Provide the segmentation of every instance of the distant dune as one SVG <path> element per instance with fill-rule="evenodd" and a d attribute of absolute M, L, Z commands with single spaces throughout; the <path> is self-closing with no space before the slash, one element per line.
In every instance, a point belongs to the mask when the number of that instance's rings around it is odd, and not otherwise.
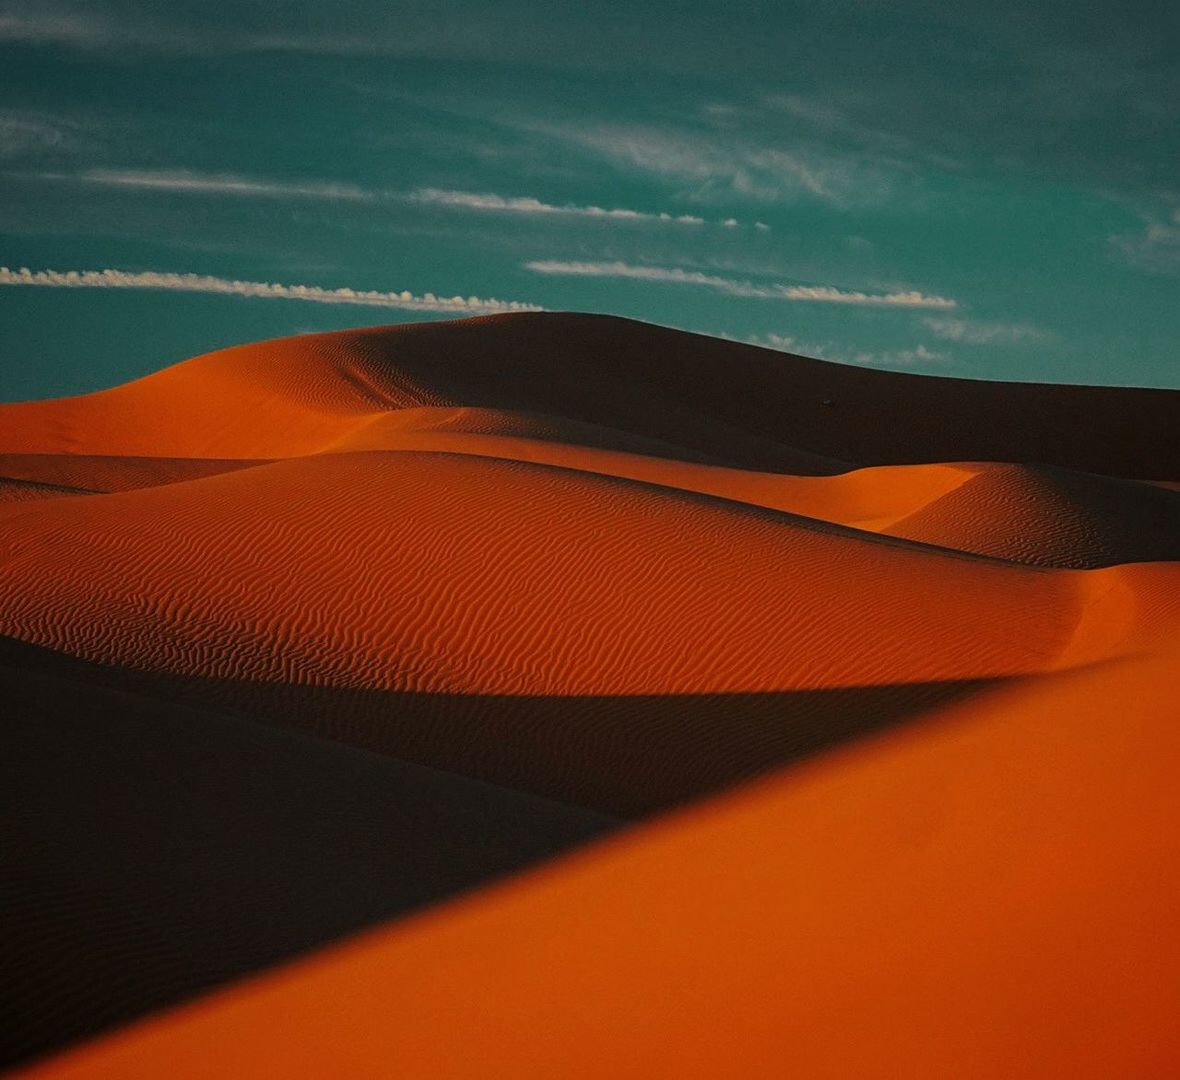
<path fill-rule="evenodd" d="M 1180 392 L 962 381 L 851 368 L 603 316 L 534 313 L 306 336 L 227 349 L 87 397 L 0 406 L 0 677 L 14 706 L 5 718 L 13 860 L 0 914 L 18 951 L 2 990 L 21 1005 L 3 1043 L 9 1063 L 44 1054 L 465 889 L 479 891 L 44 1064 L 42 1076 L 1160 1075 L 1180 1068 L 1180 1045 L 1166 1034 L 1180 988 L 1176 677 L 1180 665 Z M 500 886 L 483 883 L 623 823 L 673 811 Z"/>

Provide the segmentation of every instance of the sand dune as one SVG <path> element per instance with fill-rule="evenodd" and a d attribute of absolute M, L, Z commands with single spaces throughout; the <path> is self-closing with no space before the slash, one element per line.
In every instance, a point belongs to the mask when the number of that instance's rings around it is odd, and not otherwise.
<path fill-rule="evenodd" d="M 8 556 L 0 568 L 0 633 L 101 663 L 154 675 L 187 700 L 245 711 L 383 752 L 619 814 L 637 813 L 701 792 L 688 779 L 709 770 L 694 755 L 726 763 L 726 778 L 766 769 L 817 738 L 809 691 L 972 682 L 1031 675 L 1131 650 L 1180 619 L 1180 576 L 1172 566 L 1146 582 L 1115 567 L 1096 579 L 968 557 L 749 506 L 582 472 L 462 455 L 372 452 L 314 456 L 126 493 L 53 500 L 7 525 Z M 636 708 L 630 726 L 580 714 L 539 722 L 529 700 L 574 697 L 623 700 L 675 696 L 680 714 L 650 729 Z M 697 720 L 688 699 L 738 694 L 767 703 L 749 721 L 715 730 L 710 716 Z M 671 750 L 681 759 L 666 788 L 653 774 Z M 471 696 L 497 699 L 495 713 L 468 707 Z M 561 750 L 567 738 L 582 749 L 575 759 Z"/>
<path fill-rule="evenodd" d="M 341 1070 L 354 1077 L 675 1076 L 1159 1077 L 1175 1072 L 1180 934 L 1169 915 L 1180 901 L 1180 878 L 1174 870 L 1180 809 L 1180 727 L 1167 709 L 1179 656 L 1107 664 L 992 696 L 614 840 L 517 881 L 378 933 L 109 1040 L 30 1076 L 75 1077 L 329 1075 Z"/>
<path fill-rule="evenodd" d="M 425 450 L 550 465 L 693 492 L 953 549 L 1042 566 L 1092 568 L 1125 562 L 1175 559 L 1180 552 L 1180 495 L 1161 485 L 1120 480 L 1054 468 L 972 463 L 869 467 L 824 477 L 727 468 L 702 459 L 675 457 L 678 448 L 592 425 L 560 423 L 548 418 L 472 409 L 411 409 L 388 414 L 336 445 L 336 450 Z M 253 467 L 267 461 L 46 454 L 0 454 L 0 503 L 64 495 L 135 490 Z"/>
<path fill-rule="evenodd" d="M 31 1002 L 9 1060 L 95 1032 L 554 852 L 617 820 L 663 812 L 779 768 L 744 795 L 725 795 L 501 890 L 489 891 L 275 983 L 221 1006 L 145 1033 L 144 1063 L 171 1039 L 209 1040 L 219 1074 L 287 1061 L 251 1009 L 302 1009 L 332 981 L 402 1018 L 379 1033 L 330 1009 L 308 1024 L 310 1076 L 355 1041 L 358 1076 L 388 1053 L 414 1075 L 467 1075 L 421 1017 L 444 1009 L 498 1075 L 520 1074 L 525 1030 L 506 1020 L 496 1041 L 490 997 L 543 1017 L 561 1037 L 537 1044 L 545 1074 L 568 1075 L 611 1008 L 636 1017 L 629 1059 L 595 1046 L 584 1071 L 653 1076 L 656 1043 L 677 1044 L 665 1072 L 727 1073 L 775 1075 L 774 1061 L 797 1060 L 807 1076 L 828 1052 L 853 1076 L 871 1056 L 883 1074 L 994 1075 L 1033 1028 L 1066 1074 L 1075 1050 L 1035 1025 L 1008 1031 L 1061 972 L 1065 948 L 1131 911 L 1107 889 L 1112 875 L 1147 873 L 1145 847 L 1118 848 L 1111 831 L 1163 814 L 1143 835 L 1161 839 L 1170 806 L 1153 779 L 1168 757 L 1166 674 L 1180 644 L 1180 393 L 980 383 L 853 369 L 605 317 L 531 314 L 310 336 L 222 350 L 97 395 L 0 407 L 0 633 L 7 642 L 21 798 L 50 793 L 23 840 L 22 956 L 11 993 Z M 240 904 L 231 942 L 214 944 L 213 894 L 196 906 L 150 868 L 176 858 L 213 875 Z M 1082 987 L 1100 996 L 1125 990 L 1101 945 L 1085 944 L 1071 963 L 1082 974 L 1063 1007 L 1082 1016 Z M 961 971 L 979 975 L 978 1010 L 950 1019 L 942 1010 L 966 984 L 940 959 L 956 933 L 968 936 Z M 92 793 L 94 849 L 121 853 L 103 868 L 52 837 L 77 831 L 75 791 Z M 576 970 L 553 973 L 554 1000 L 542 1002 L 537 977 L 550 932 L 561 932 Z M 40 977 L 34 962 L 54 937 L 86 942 L 70 975 Z M 1148 1030 L 1152 1010 L 1091 1026 L 1095 1046 Z M 919 1002 L 910 1024 L 879 982 L 892 965 Z M 77 1067 L 118 1070 L 139 1044 L 131 1034 Z M 1002 914 L 1027 927 L 1007 976 L 987 964 L 1007 949 Z M 219 1026 L 259 1023 L 258 1056 L 242 1058 Z M 173 818 L 154 776 L 196 778 Z M 387 949 L 423 1014 L 395 999 L 396 975 L 374 975 Z M 1016 838 L 1011 822 L 1052 805 L 1055 823 Z M 348 857 L 322 879 L 305 868 L 341 844 Z M 86 939 L 86 898 L 102 894 L 108 915 Z M 1070 881 L 1100 898 L 1084 917 L 1070 907 Z M 868 1035 L 837 1052 L 836 1016 Z M 126 830 L 127 788 L 152 792 Z M 337 793 L 359 775 L 365 798 L 344 809 Z M 177 831 L 172 855 L 142 815 Z M 274 756 L 265 797 L 248 781 Z M 579 1021 L 569 1011 L 582 992 L 596 1002 Z M 921 911 L 930 937 L 920 948 L 910 936 Z M 1159 762 L 1137 757 L 1146 739 L 1159 741 Z M 542 935 L 513 962 L 499 952 Z M 984 1031 L 992 1020 L 1009 1032 L 1002 1047 Z M 1058 868 L 1032 894 L 1036 865 Z M 925 1065 L 910 1057 L 940 1030 Z M 394 861 L 373 837 L 386 823 Z M 1172 893 L 1144 899 L 1143 920 Z M 1113 824 L 1086 832 L 1105 805 Z M 123 964 L 123 990 L 101 992 Z M 505 983 L 475 977 L 485 961 Z M 966 933 L 976 909 L 995 912 Z"/>
<path fill-rule="evenodd" d="M 416 407 L 465 406 L 558 416 L 658 439 L 744 467 L 794 470 L 801 452 L 830 462 L 820 472 L 861 465 L 956 461 L 1002 461 L 1049 464 L 1124 477 L 1164 480 L 1180 478 L 1180 453 L 1174 435 L 1173 391 L 978 382 L 890 373 L 827 363 L 609 317 L 531 313 L 290 338 L 215 352 L 99 395 L 7 407 L 0 452 L 75 453 L 218 458 L 264 458 L 302 455 L 322 449 L 391 410 Z"/>

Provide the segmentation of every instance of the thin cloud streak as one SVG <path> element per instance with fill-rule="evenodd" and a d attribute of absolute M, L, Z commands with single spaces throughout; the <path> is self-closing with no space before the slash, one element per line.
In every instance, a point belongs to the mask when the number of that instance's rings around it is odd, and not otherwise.
<path fill-rule="evenodd" d="M 929 364 L 941 364 L 953 359 L 949 354 L 930 349 L 922 343 L 907 349 L 879 352 L 852 349 L 831 343 L 805 343 L 790 335 L 771 333 L 748 339 L 750 343 L 794 354 L 841 363 L 868 366 L 914 367 Z"/>
<path fill-rule="evenodd" d="M 978 322 L 952 317 L 927 317 L 922 320 L 929 331 L 940 339 L 971 345 L 1017 344 L 1048 341 L 1053 336 L 1035 326 L 994 322 Z"/>
<path fill-rule="evenodd" d="M 878 294 L 844 290 L 829 286 L 809 286 L 780 284 L 764 285 L 683 269 L 632 265 L 622 262 L 575 262 L 552 260 L 536 260 L 525 264 L 525 268 L 539 274 L 631 279 L 662 283 L 691 285 L 710 288 L 728 295 L 742 298 L 773 299 L 804 302 L 836 303 L 861 306 L 952 309 L 958 305 L 955 300 L 938 296 L 931 296 L 912 290 Z"/>
<path fill-rule="evenodd" d="M 127 272 L 114 269 L 57 271 L 50 269 L 34 271 L 26 267 L 15 270 L 0 265 L 0 286 L 25 286 L 67 288 L 146 289 L 247 297 L 297 300 L 325 304 L 337 304 L 469 315 L 475 315 L 544 310 L 539 306 L 527 303 L 469 296 L 442 297 L 430 292 L 415 296 L 407 290 L 393 292 L 356 290 L 349 288 L 327 289 L 317 286 L 234 280 L 188 273 L 152 272 Z"/>
<path fill-rule="evenodd" d="M 91 169 L 76 175 L 56 173 L 41 174 L 41 179 L 72 180 L 107 186 L 178 193 L 274 198 L 303 198 L 372 203 L 381 201 L 435 206 L 477 212 L 573 217 L 647 223 L 701 226 L 708 223 L 697 215 L 641 211 L 624 208 L 606 208 L 595 205 L 553 204 L 531 196 L 504 196 L 496 193 L 424 188 L 407 193 L 369 190 L 352 184 L 335 182 L 293 183 L 232 174 L 206 174 L 185 170 Z M 741 223 L 730 217 L 718 223 L 731 229 Z M 770 228 L 758 222 L 759 230 Z"/>
<path fill-rule="evenodd" d="M 569 204 L 561 205 L 549 204 L 532 197 L 507 197 L 492 193 L 478 193 L 428 188 L 412 192 L 408 198 L 413 202 L 480 211 L 569 216 L 697 225 L 705 225 L 705 219 L 694 215 L 673 215 L 667 212 L 653 213 L 621 208 L 605 208 L 594 205 L 582 206 Z"/>
<path fill-rule="evenodd" d="M 85 46 L 107 41 L 110 37 L 102 24 L 78 14 L 65 12 L 27 15 L 0 10 L 0 42 L 14 42 L 35 44 L 60 43 Z"/>
<path fill-rule="evenodd" d="M 154 172 L 150 171 L 94 169 L 80 174 L 79 179 L 85 182 L 120 187 L 169 191 L 181 193 L 203 193 L 282 198 L 290 197 L 353 201 L 374 201 L 375 195 L 352 185 L 331 183 L 294 184 L 256 179 L 229 174 L 217 175 L 200 174 L 184 170 Z M 59 173 L 46 178 L 64 179 Z"/>

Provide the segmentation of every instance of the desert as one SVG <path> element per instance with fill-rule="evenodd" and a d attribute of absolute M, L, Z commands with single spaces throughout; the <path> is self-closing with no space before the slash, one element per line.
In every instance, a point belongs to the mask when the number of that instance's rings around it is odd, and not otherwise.
<path fill-rule="evenodd" d="M 958 379 L 857 368 L 610 316 L 533 312 L 305 335 L 223 349 L 91 395 L 0 405 L 0 624 L 11 861 L 2 914 L 14 960 L 3 967 L 4 998 L 23 1003 L 4 1039 L 4 1061 L 35 1077 L 238 1076 L 782 1075 L 939 1076 L 1164 1074 L 1174 1064 L 1177 952 L 1175 672 L 1180 646 L 1180 391 Z"/>

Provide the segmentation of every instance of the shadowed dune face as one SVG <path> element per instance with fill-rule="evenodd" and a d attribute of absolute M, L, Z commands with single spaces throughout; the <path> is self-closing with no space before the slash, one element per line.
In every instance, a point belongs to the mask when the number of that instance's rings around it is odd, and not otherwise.
<path fill-rule="evenodd" d="M 1085 568 L 1122 563 L 1177 559 L 1180 555 L 1180 500 L 1175 493 L 1147 485 L 1042 467 L 992 466 L 961 486 L 889 526 L 888 533 L 950 548 L 960 548 L 1034 565 Z"/>
<path fill-rule="evenodd" d="M 0 478 L 7 482 L 43 485 L 74 494 L 108 493 L 169 484 L 248 467 L 261 462 L 232 460 L 207 460 L 196 458 L 129 457 L 64 454 L 0 454 Z"/>
<path fill-rule="evenodd" d="M 0 477 L 0 505 L 50 498 L 58 496 L 85 493 L 82 489 L 9 477 Z"/>
<path fill-rule="evenodd" d="M 614 824 L 609 818 L 398 761 L 316 742 L 236 717 L 191 709 L 97 685 L 81 673 L 0 642 L 0 665 L 3 832 L 6 888 L 0 889 L 0 917 L 8 944 L 0 971 L 0 1000 L 6 1002 L 0 1057 L 9 1062 L 187 998 L 204 989 L 495 877 L 605 831 Z"/>
<path fill-rule="evenodd" d="M 126 693 L 298 729 L 331 740 L 557 798 L 625 818 L 646 815 L 692 799 L 996 685 L 1005 680 L 970 680 L 744 694 L 661 694 L 624 696 L 488 695 L 369 690 L 241 680 L 188 678 L 83 662 L 53 651 L 24 646 L 19 661 L 51 676 Z"/>
<path fill-rule="evenodd" d="M 97 395 L 0 407 L 0 673 L 11 688 L 12 799 L 36 808 L 20 836 L 22 890 L 5 892 L 23 951 L 10 990 L 29 1003 L 9 1058 L 47 1050 L 523 866 L 625 820 L 666 811 L 788 764 L 753 790 L 658 821 L 639 836 L 405 928 L 408 986 L 506 1076 L 527 1059 L 511 1021 L 493 1038 L 485 989 L 571 1033 L 536 1050 L 553 1075 L 576 1074 L 567 1051 L 618 1009 L 684 1052 L 674 1072 L 723 1075 L 726 1032 L 746 1032 L 742 1075 L 772 1075 L 788 1041 L 805 1074 L 830 1051 L 856 1075 L 873 1075 L 851 1049 L 830 1050 L 832 1018 L 877 1009 L 892 964 L 932 1019 L 889 1039 L 877 1017 L 853 1025 L 880 1040 L 883 1074 L 923 1074 L 906 1056 L 944 1024 L 943 1075 L 1011 1061 L 987 1039 L 988 1023 L 1016 1023 L 1031 999 L 985 958 L 1014 952 L 1013 973 L 1062 969 L 1065 945 L 1004 938 L 998 913 L 963 954 L 981 980 L 975 1019 L 946 1019 L 936 998 L 962 986 L 939 958 L 975 906 L 972 889 L 1018 921 L 1040 904 L 1086 935 L 1131 912 L 1102 890 L 1134 860 L 1075 803 L 1091 796 L 1127 828 L 1165 806 L 1136 730 L 1172 761 L 1158 704 L 1180 627 L 1179 393 L 973 383 L 847 368 L 604 317 L 529 315 L 309 336 L 221 351 Z M 693 985 L 683 993 L 646 982 L 649 1005 L 558 973 L 554 1001 L 532 1000 L 536 974 L 496 952 L 518 940 L 545 957 L 547 925 L 593 979 L 640 968 Z M 330 1011 L 311 1043 L 370 1076 L 387 1039 Z M 425 1030 L 389 1058 L 416 1075 L 471 1075 Z M 1013 810 L 987 817 L 1007 792 L 1030 814 L 1063 800 L 1059 830 L 1013 837 Z M 391 987 L 351 953 L 338 988 L 400 1010 Z M 505 922 L 503 942 L 450 944 L 518 901 L 540 929 Z M 264 1058 L 235 1057 L 211 1012 L 205 1028 L 219 1072 L 252 1076 Z M 661 1072 L 633 1038 L 630 1072 L 604 1050 L 578 1067 L 630 1076 Z M 296 969 L 256 1000 L 300 1011 L 305 975 Z M 1099 992 L 1123 985 L 1101 973 L 1106 952 L 1083 945 L 1076 966 Z M 1102 728 L 1142 678 L 1135 729 L 1122 738 Z M 660 1000 L 726 1019 L 690 1038 Z M 1036 865 L 1064 840 L 1061 883 L 1034 882 Z M 1068 881 L 1100 898 L 1092 914 L 1075 920 Z M 519 992 L 473 974 L 484 961 L 520 977 Z M 36 967 L 55 939 L 73 943 L 52 976 Z M 1074 757 L 1067 701 L 1089 693 Z M 581 1022 L 566 1012 L 583 990 L 602 1001 Z M 1108 744 L 1132 780 L 1104 775 L 1100 749 Z M 78 1068 L 128 1067 L 119 1045 Z M 920 900 L 929 919 L 930 949 L 911 941 Z M 293 1075 L 316 1075 L 326 1056 L 301 1066 L 270 1049 Z M 1004 878 L 1005 843 L 1023 876 Z M 191 1029 L 163 1024 L 163 1046 Z M 159 866 L 200 887 L 173 888 Z M 899 917 L 898 938 L 872 911 Z M 441 990 L 444 971 L 469 989 Z M 1127 794 L 1144 769 L 1142 803 Z M 210 914 L 230 903 L 236 923 Z"/>
<path fill-rule="evenodd" d="M 238 1075 L 430 1076 L 676 1076 L 1045 1077 L 1167 1076 L 1175 1072 L 1180 936 L 1172 919 L 1180 894 L 1175 868 L 1180 728 L 1169 702 L 1179 656 L 1174 653 L 1075 672 L 981 698 L 908 729 L 662 821 L 494 890 L 381 931 L 112 1038 L 28 1075 L 59 1078 Z"/>

